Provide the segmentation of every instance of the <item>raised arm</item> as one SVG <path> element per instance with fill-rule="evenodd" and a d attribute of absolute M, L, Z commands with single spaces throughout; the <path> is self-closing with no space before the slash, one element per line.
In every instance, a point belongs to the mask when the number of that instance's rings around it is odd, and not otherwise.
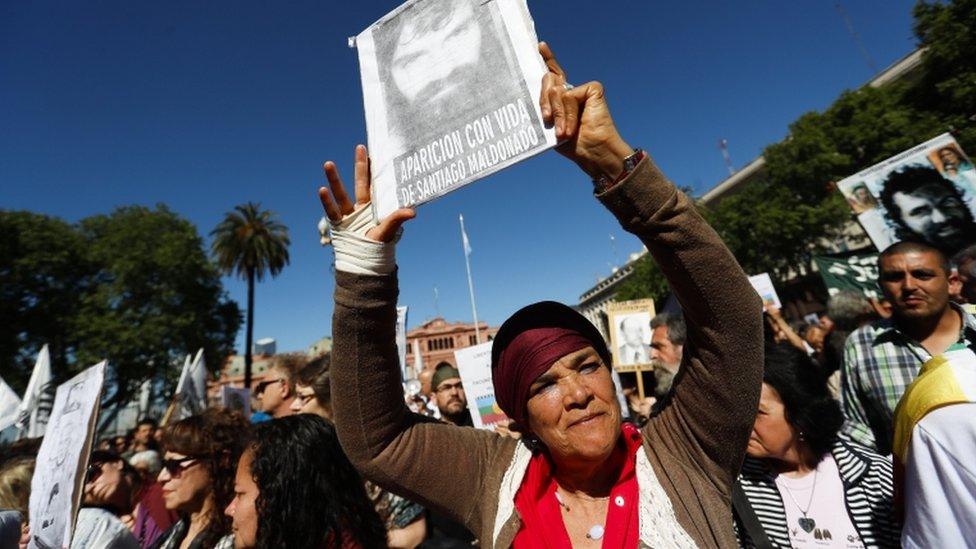
<path fill-rule="evenodd" d="M 336 281 L 331 370 L 333 405 L 337 431 L 344 450 L 364 476 L 399 495 L 445 512 L 477 531 L 478 513 L 473 512 L 479 501 L 486 468 L 507 450 L 510 457 L 515 442 L 489 432 L 438 423 L 411 413 L 405 404 L 395 341 L 396 307 L 398 291 L 393 241 L 401 224 L 414 215 L 412 210 L 399 210 L 375 227 L 369 205 L 369 169 L 365 146 L 356 148 L 356 204 L 352 203 L 347 196 L 334 163 L 326 162 L 325 169 L 331 191 L 323 187 L 318 194 L 333 225 L 333 243 L 336 255 Z M 452 475 L 443 475 L 443 464 L 450 464 Z"/>
<path fill-rule="evenodd" d="M 565 141 L 558 150 L 575 162 L 597 182 L 598 199 L 617 217 L 624 229 L 638 236 L 646 245 L 682 305 L 688 329 L 688 338 L 672 404 L 648 423 L 647 429 L 661 438 L 668 451 L 687 455 L 727 492 L 738 472 L 757 409 L 763 368 L 762 303 L 732 254 L 697 212 L 692 201 L 667 180 L 646 154 L 628 173 L 625 159 L 635 152 L 620 136 L 609 114 L 601 84 L 593 82 L 573 88 L 565 85 L 566 76 L 544 44 L 540 50 L 550 70 L 543 84 L 542 114 L 550 113 L 560 139 Z"/>

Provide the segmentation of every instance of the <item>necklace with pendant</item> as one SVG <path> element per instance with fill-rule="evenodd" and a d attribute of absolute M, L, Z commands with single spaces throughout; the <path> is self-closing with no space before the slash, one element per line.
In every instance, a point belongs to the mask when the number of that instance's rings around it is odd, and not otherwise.
<path fill-rule="evenodd" d="M 598 524 L 593 524 L 588 530 L 586 534 L 586 538 L 592 540 L 598 540 L 602 539 L 605 533 L 605 529 L 604 525 Z M 570 512 L 570 507 L 565 503 L 558 491 L 553 492 L 559 505 L 568 512 Z M 609 499 L 609 495 L 605 498 L 595 498 L 593 501 Z"/>
<path fill-rule="evenodd" d="M 816 487 L 817 477 L 819 470 L 815 470 L 813 485 L 808 503 L 805 510 L 796 501 L 789 487 L 784 483 L 783 485 L 786 490 L 787 494 L 798 509 L 802 515 L 797 521 L 797 524 L 807 533 L 813 532 L 816 526 L 816 521 L 812 518 L 808 518 L 808 513 L 811 507 Z"/>

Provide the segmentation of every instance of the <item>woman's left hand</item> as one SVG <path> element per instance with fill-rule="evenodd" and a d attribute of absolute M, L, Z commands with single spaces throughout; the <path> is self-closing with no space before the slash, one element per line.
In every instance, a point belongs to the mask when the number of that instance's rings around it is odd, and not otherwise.
<path fill-rule="evenodd" d="M 369 160 L 365 145 L 357 145 L 355 152 L 354 174 L 355 194 L 355 205 L 349 198 L 334 161 L 325 161 L 324 170 L 330 187 L 320 187 L 318 193 L 323 207 L 333 227 L 339 225 L 345 217 L 369 205 L 371 201 L 370 194 L 370 175 Z M 378 224 L 367 231 L 366 237 L 377 242 L 387 243 L 393 241 L 403 223 L 415 217 L 415 210 L 408 208 L 402 208 L 393 212 Z"/>

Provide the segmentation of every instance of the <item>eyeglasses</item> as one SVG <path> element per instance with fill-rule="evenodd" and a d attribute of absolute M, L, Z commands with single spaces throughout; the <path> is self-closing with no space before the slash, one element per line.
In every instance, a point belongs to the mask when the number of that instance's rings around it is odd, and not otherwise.
<path fill-rule="evenodd" d="M 102 468 L 103 462 L 93 463 L 88 465 L 85 476 L 85 484 L 93 482 L 101 476 L 102 472 Z"/>
<path fill-rule="evenodd" d="M 259 395 L 263 393 L 267 387 L 275 383 L 282 382 L 286 380 L 282 378 L 276 379 L 263 381 L 257 384 L 254 389 L 254 394 Z"/>
<path fill-rule="evenodd" d="M 435 392 L 439 393 L 451 391 L 452 389 L 463 390 L 462 382 L 457 382 L 452 384 L 442 384 L 438 386 L 435 390 Z"/>
<path fill-rule="evenodd" d="M 166 459 L 162 460 L 162 467 L 168 472 L 171 477 L 178 478 L 182 473 L 184 471 L 194 464 L 189 462 L 198 461 L 205 458 L 202 456 L 190 456 L 178 459 Z"/>

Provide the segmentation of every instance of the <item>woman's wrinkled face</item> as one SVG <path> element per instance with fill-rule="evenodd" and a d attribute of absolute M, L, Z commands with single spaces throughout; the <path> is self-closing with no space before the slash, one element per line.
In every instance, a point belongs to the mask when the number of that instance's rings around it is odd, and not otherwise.
<path fill-rule="evenodd" d="M 164 466 L 157 479 L 162 485 L 163 498 L 167 509 L 182 513 L 186 513 L 198 510 L 203 507 L 203 503 L 207 497 L 212 497 L 211 480 L 206 461 L 199 459 L 191 459 L 186 455 L 175 452 L 166 452 L 164 456 Z"/>
<path fill-rule="evenodd" d="M 603 461 L 610 455 L 621 433 L 621 413 L 610 371 L 593 347 L 588 347 L 566 355 L 556 362 L 532 384 L 527 405 L 528 429 L 537 436 L 557 461 Z"/>
<path fill-rule="evenodd" d="M 234 487 L 235 497 L 225 510 L 225 514 L 232 518 L 232 528 L 235 549 L 249 549 L 255 547 L 258 527 L 258 516 L 256 504 L 260 491 L 251 473 L 251 467 L 253 460 L 253 450 L 248 449 L 241 457 L 238 464 Z"/>
<path fill-rule="evenodd" d="M 768 384 L 764 383 L 762 385 L 759 407 L 754 426 L 747 448 L 747 455 L 756 458 L 763 458 L 782 459 L 792 445 L 797 434 L 792 425 L 787 421 L 785 407 L 777 391 Z"/>

